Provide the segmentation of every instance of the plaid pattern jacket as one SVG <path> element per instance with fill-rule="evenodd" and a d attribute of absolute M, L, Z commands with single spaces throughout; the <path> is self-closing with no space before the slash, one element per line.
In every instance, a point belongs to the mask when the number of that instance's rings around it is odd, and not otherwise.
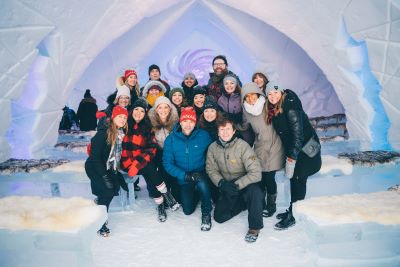
<path fill-rule="evenodd" d="M 134 176 L 143 168 L 155 157 L 157 149 L 157 143 L 155 139 L 154 132 L 149 129 L 144 125 L 140 124 L 135 124 L 133 127 L 133 134 L 129 134 L 125 136 L 122 143 L 121 164 L 121 169 L 127 171 L 129 176 Z"/>

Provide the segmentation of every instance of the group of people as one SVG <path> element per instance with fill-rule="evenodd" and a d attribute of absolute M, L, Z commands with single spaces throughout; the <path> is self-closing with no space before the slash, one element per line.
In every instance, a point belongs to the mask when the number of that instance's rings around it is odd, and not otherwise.
<path fill-rule="evenodd" d="M 98 121 L 97 132 L 91 141 L 91 150 L 85 164 L 86 172 L 91 181 L 92 193 L 97 196 L 97 203 L 108 208 L 113 196 L 118 195 L 119 189 L 129 190 L 120 171 L 125 171 L 130 176 L 143 175 L 149 194 L 156 204 L 158 221 L 163 222 L 167 219 L 167 210 L 176 211 L 181 207 L 185 215 L 193 214 L 200 200 L 202 231 L 209 231 L 212 226 L 212 210 L 214 220 L 221 224 L 247 209 L 249 228 L 245 236 L 246 242 L 256 242 L 263 225 L 263 217 L 272 217 L 276 212 L 277 186 L 275 179 L 276 171 L 283 169 L 286 177 L 290 179 L 291 199 L 289 208 L 276 216 L 280 221 L 274 225 L 277 230 L 287 229 L 296 223 L 292 210 L 292 204 L 305 198 L 307 178 L 321 168 L 321 157 L 319 139 L 302 107 L 301 101 L 295 93 L 274 81 L 269 81 L 265 73 L 257 72 L 252 76 L 252 82 L 242 85 L 238 76 L 228 69 L 227 59 L 219 54 L 212 61 L 213 70 L 207 85 L 199 86 L 195 75 L 191 72 L 185 74 L 181 86 L 171 89 L 167 82 L 160 78 L 160 68 L 156 65 L 149 66 L 149 81 L 141 88 L 135 70 L 126 70 L 123 76 L 117 78 L 116 84 L 117 90 L 106 99 L 109 105 L 104 111 L 97 112 Z M 108 236 L 110 232 L 106 222 L 98 232 L 101 236 Z"/>

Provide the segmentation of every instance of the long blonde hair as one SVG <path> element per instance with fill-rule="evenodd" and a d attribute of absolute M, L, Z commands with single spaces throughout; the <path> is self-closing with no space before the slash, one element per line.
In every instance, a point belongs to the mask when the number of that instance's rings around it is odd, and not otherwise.
<path fill-rule="evenodd" d="M 140 87 L 138 78 L 136 78 L 136 85 L 134 86 L 133 87 L 128 84 L 127 79 L 124 81 L 126 82 L 124 82 L 127 87 L 132 91 L 132 90 L 136 90 L 135 91 L 138 98 L 140 95 Z"/>
<path fill-rule="evenodd" d="M 111 145 L 111 146 L 115 145 L 116 140 L 118 133 L 118 128 L 117 126 L 112 119 L 109 119 L 107 133 L 107 144 Z M 127 123 L 123 126 L 123 130 L 125 134 L 126 134 L 128 127 L 128 123 Z"/>
<path fill-rule="evenodd" d="M 272 118 L 277 115 L 283 113 L 283 109 L 282 107 L 286 94 L 282 92 L 282 96 L 276 105 L 271 104 L 268 99 L 268 97 L 265 105 L 266 109 L 266 115 L 265 120 L 267 124 L 271 124 L 272 122 Z"/>

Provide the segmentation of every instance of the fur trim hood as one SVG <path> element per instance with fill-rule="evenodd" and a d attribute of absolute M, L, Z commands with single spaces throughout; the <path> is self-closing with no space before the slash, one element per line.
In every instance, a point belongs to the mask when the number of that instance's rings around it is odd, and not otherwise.
<path fill-rule="evenodd" d="M 154 107 L 149 110 L 148 114 L 152 127 L 154 131 L 157 131 L 165 127 L 168 131 L 172 132 L 174 126 L 179 120 L 179 116 L 176 107 L 172 104 L 170 105 L 169 105 L 171 109 L 171 114 L 168 120 L 165 124 L 161 122 L 156 112 L 156 108 Z"/>
<path fill-rule="evenodd" d="M 164 94 L 165 95 L 167 90 L 163 83 L 159 81 L 157 81 L 149 80 L 145 85 L 142 92 L 142 96 L 146 98 L 148 93 L 149 88 L 151 88 L 153 86 L 157 86 L 161 88 L 161 90 Z"/>

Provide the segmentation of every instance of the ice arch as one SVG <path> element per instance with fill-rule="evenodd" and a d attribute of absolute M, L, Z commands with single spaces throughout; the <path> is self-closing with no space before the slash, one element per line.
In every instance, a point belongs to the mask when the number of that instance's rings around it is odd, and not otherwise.
<path fill-rule="evenodd" d="M 122 35 L 132 29 L 146 18 L 150 26 L 152 20 L 157 21 L 159 12 L 170 12 L 171 16 L 155 27 L 150 28 L 143 42 L 138 47 L 137 62 L 143 62 L 149 48 L 157 45 L 156 35 L 166 31 L 194 5 L 201 5 L 213 12 L 214 16 L 228 25 L 232 33 L 241 34 L 250 40 L 246 43 L 255 51 L 258 47 L 250 28 L 247 33 L 239 21 L 231 16 L 237 10 L 247 14 L 275 28 L 299 45 L 324 73 L 333 86 L 348 118 L 347 126 L 351 138 L 364 141 L 376 148 L 399 144 L 399 114 L 398 93 L 399 71 L 399 8 L 395 1 L 318 1 L 308 5 L 288 0 L 279 2 L 269 1 L 260 5 L 260 1 L 164 1 L 161 7 L 158 1 L 84 1 L 70 1 L 57 4 L 49 0 L 43 0 L 32 2 L 24 0 L 14 1 L 6 0 L 0 12 L 0 50 L 2 61 L 0 65 L 0 86 L 1 94 L 0 105 L 2 109 L 0 141 L 0 160 L 6 159 L 12 155 L 41 156 L 46 146 L 53 144 L 56 140 L 61 107 L 67 102 L 72 90 L 90 64 L 101 51 Z M 369 54 L 365 53 L 365 43 L 351 42 L 347 35 L 367 40 Z M 372 75 L 363 79 L 370 66 L 383 88 L 380 95 L 381 87 Z M 260 58 L 257 67 L 268 69 L 267 59 Z M 382 99 L 382 103 L 371 101 L 374 97 Z M 384 121 L 383 125 L 374 125 L 377 120 Z M 372 91 L 372 96 L 366 97 L 364 93 Z M 388 124 L 392 126 L 387 134 Z M 347 30 L 342 22 L 347 22 Z"/>

